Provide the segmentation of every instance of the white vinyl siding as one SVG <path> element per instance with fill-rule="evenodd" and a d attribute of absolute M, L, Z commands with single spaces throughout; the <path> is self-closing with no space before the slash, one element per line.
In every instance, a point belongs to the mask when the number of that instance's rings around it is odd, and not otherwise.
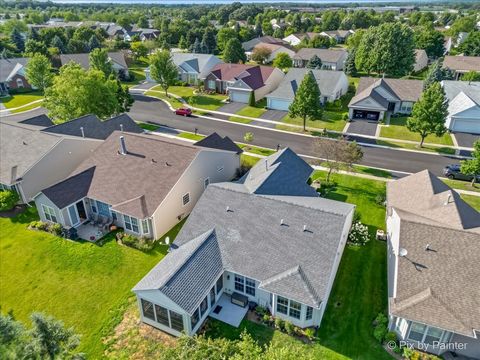
<path fill-rule="evenodd" d="M 182 202 L 183 206 L 187 205 L 190 201 L 190 193 L 185 193 L 187 194 L 184 194 L 182 198 Z"/>

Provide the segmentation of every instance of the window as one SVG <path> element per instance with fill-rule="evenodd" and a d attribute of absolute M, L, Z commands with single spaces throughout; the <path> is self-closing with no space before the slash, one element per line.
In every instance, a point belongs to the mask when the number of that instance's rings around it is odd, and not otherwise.
<path fill-rule="evenodd" d="M 97 200 L 96 203 L 98 209 L 98 213 L 105 216 L 110 217 L 110 206 L 107 204 Z"/>
<path fill-rule="evenodd" d="M 216 85 L 214 80 L 208 80 L 208 88 L 213 90 L 213 88 L 214 90 L 216 86 L 214 85 Z"/>
<path fill-rule="evenodd" d="M 306 311 L 306 320 L 311 320 L 313 316 L 313 308 L 309 306 L 307 306 Z"/>
<path fill-rule="evenodd" d="M 182 315 L 175 312 L 171 310 L 169 310 L 170 315 L 171 327 L 171 328 L 180 332 L 184 330 L 183 317 Z"/>
<path fill-rule="evenodd" d="M 132 217 L 131 216 L 132 229 L 134 232 L 139 233 L 138 220 L 136 218 Z"/>
<path fill-rule="evenodd" d="M 199 320 L 199 310 L 198 307 L 192 315 L 191 318 L 191 328 L 194 329 Z"/>
<path fill-rule="evenodd" d="M 208 177 L 204 179 L 204 188 L 206 189 L 210 182 L 210 180 Z"/>
<path fill-rule="evenodd" d="M 301 304 L 295 301 L 291 300 L 290 299 L 289 316 L 298 319 L 300 319 L 301 311 Z"/>
<path fill-rule="evenodd" d="M 142 222 L 142 231 L 144 234 L 148 234 L 149 232 L 148 220 L 147 219 L 143 219 Z"/>
<path fill-rule="evenodd" d="M 215 286 L 213 286 L 210 291 L 210 306 L 214 306 L 213 305 L 215 302 L 215 297 L 216 299 L 215 292 Z"/>
<path fill-rule="evenodd" d="M 288 299 L 278 296 L 277 299 L 277 312 L 287 315 L 288 311 Z"/>
<path fill-rule="evenodd" d="M 115 212 L 111 212 L 112 217 L 113 221 L 117 221 L 117 213 Z"/>
<path fill-rule="evenodd" d="M 183 206 L 187 205 L 190 201 L 190 195 L 189 193 L 185 193 L 187 194 L 183 195 L 182 200 Z"/>
<path fill-rule="evenodd" d="M 42 207 L 44 214 L 45 217 L 48 221 L 55 222 L 56 224 L 57 220 L 56 215 L 54 209 L 45 205 L 42 205 Z"/>
<path fill-rule="evenodd" d="M 23 80 L 21 78 L 17 78 L 16 80 L 17 88 L 23 88 L 24 86 Z"/>
<path fill-rule="evenodd" d="M 223 276 L 219 276 L 221 277 L 217 280 L 216 287 L 216 294 L 218 295 L 222 289 L 223 287 Z"/>
<path fill-rule="evenodd" d="M 141 299 L 142 309 L 144 317 L 155 321 L 155 318 L 153 304 L 150 302 L 143 299 Z"/>
<path fill-rule="evenodd" d="M 76 225 L 79 221 L 79 219 L 76 212 L 75 205 L 72 205 L 68 207 L 69 217 L 70 215 L 71 224 L 72 226 Z"/>
<path fill-rule="evenodd" d="M 157 322 L 166 326 L 170 327 L 168 315 L 168 310 L 158 305 L 155 305 L 155 310 Z"/>
<path fill-rule="evenodd" d="M 95 205 L 95 201 L 93 200 L 92 199 L 91 208 L 94 213 L 97 213 L 97 209 Z"/>
<path fill-rule="evenodd" d="M 124 218 L 125 228 L 136 233 L 139 233 L 138 221 L 136 218 L 128 216 L 129 215 L 123 215 Z"/>
<path fill-rule="evenodd" d="M 425 325 L 417 323 L 412 323 L 411 326 L 410 332 L 408 337 L 410 340 L 422 342 L 423 337 L 426 327 Z"/>
<path fill-rule="evenodd" d="M 245 280 L 243 276 L 237 275 L 235 275 L 235 290 L 242 292 L 244 292 L 244 284 Z"/>
<path fill-rule="evenodd" d="M 245 278 L 246 284 L 246 293 L 252 296 L 255 296 L 255 281 L 249 278 Z"/>
<path fill-rule="evenodd" d="M 440 329 L 433 327 L 428 327 L 428 329 L 425 338 L 423 342 L 427 344 L 433 345 L 434 342 L 439 342 L 442 336 L 443 331 Z"/>
<path fill-rule="evenodd" d="M 200 305 L 200 317 L 203 317 L 205 313 L 208 308 L 208 296 L 206 296 Z"/>

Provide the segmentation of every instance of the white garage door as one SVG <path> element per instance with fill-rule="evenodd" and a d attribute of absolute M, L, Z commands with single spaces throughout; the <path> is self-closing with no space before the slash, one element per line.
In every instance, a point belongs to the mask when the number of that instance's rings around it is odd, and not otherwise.
<path fill-rule="evenodd" d="M 230 94 L 230 99 L 232 102 L 249 103 L 250 93 L 251 92 L 235 91 L 231 91 Z"/>
<path fill-rule="evenodd" d="M 267 107 L 271 109 L 278 110 L 288 111 L 289 106 L 291 102 L 286 100 L 276 99 L 269 98 L 267 103 Z"/>
<path fill-rule="evenodd" d="M 453 130 L 453 131 L 480 134 L 480 119 L 454 119 Z"/>

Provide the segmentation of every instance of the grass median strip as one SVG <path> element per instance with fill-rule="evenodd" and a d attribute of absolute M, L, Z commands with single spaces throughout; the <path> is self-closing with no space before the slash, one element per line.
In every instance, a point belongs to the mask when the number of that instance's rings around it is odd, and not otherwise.
<path fill-rule="evenodd" d="M 480 196 L 477 196 L 465 194 L 461 194 L 461 198 L 478 211 L 480 211 Z"/>
<path fill-rule="evenodd" d="M 419 147 L 419 145 L 414 144 L 410 143 L 406 143 L 393 141 L 378 140 L 375 142 L 379 145 L 386 146 L 393 148 L 405 149 L 412 150 L 429 152 L 436 153 L 454 155 L 456 149 L 448 147 L 440 147 L 428 145 L 424 145 L 423 147 Z"/>

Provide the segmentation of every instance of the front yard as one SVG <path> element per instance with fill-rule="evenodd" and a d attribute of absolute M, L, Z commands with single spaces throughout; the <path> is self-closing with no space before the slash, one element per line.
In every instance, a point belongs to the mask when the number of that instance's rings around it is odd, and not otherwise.
<path fill-rule="evenodd" d="M 173 86 L 168 88 L 168 93 L 176 95 L 182 97 L 190 106 L 199 108 L 207 110 L 216 110 L 225 104 L 221 102 L 227 98 L 227 96 L 220 94 L 210 94 L 212 95 L 202 94 L 201 95 L 193 94 L 197 87 L 189 86 Z M 159 91 L 163 92 L 163 89 L 158 85 L 151 89 L 152 90 Z M 151 95 L 157 96 L 160 93 L 152 92 L 150 94 L 147 91 L 147 95 Z M 166 99 L 169 101 L 171 99 Z"/>
<path fill-rule="evenodd" d="M 465 194 L 461 194 L 461 198 L 470 205 L 474 208 L 480 212 L 480 196 L 469 195 Z"/>
<path fill-rule="evenodd" d="M 122 317 L 129 299 L 132 295 L 131 289 L 166 253 L 167 247 L 158 245 L 148 254 L 128 247 L 117 245 L 112 234 L 107 238 L 104 245 L 100 246 L 86 242 L 73 242 L 42 232 L 31 231 L 26 229 L 29 222 L 38 218 L 35 208 L 31 207 L 24 213 L 14 218 L 0 218 L 0 249 L 1 253 L 0 272 L 0 304 L 2 312 L 6 313 L 11 310 L 17 319 L 26 322 L 33 311 L 40 311 L 52 315 L 65 322 L 67 326 L 73 326 L 82 337 L 80 350 L 86 352 L 89 358 L 96 359 L 101 358 L 104 351 L 101 339 L 110 332 Z M 169 237 L 174 237 L 179 227 L 170 232 Z"/>
<path fill-rule="evenodd" d="M 266 104 L 266 100 L 265 98 L 261 100 L 254 106 L 247 105 L 237 112 L 235 113 L 238 115 L 257 118 L 259 117 L 267 111 L 265 108 Z M 249 124 L 252 120 L 233 116 L 228 119 L 231 121 L 245 123 Z"/>
<path fill-rule="evenodd" d="M 6 97 L 0 98 L 0 102 L 6 107 L 4 108 L 10 109 L 20 107 L 30 103 L 37 100 L 43 99 L 43 93 L 39 91 L 31 91 L 29 92 L 21 93 L 10 95 Z M 37 103 L 34 107 L 39 106 Z M 20 110 L 23 111 L 27 108 Z"/>

